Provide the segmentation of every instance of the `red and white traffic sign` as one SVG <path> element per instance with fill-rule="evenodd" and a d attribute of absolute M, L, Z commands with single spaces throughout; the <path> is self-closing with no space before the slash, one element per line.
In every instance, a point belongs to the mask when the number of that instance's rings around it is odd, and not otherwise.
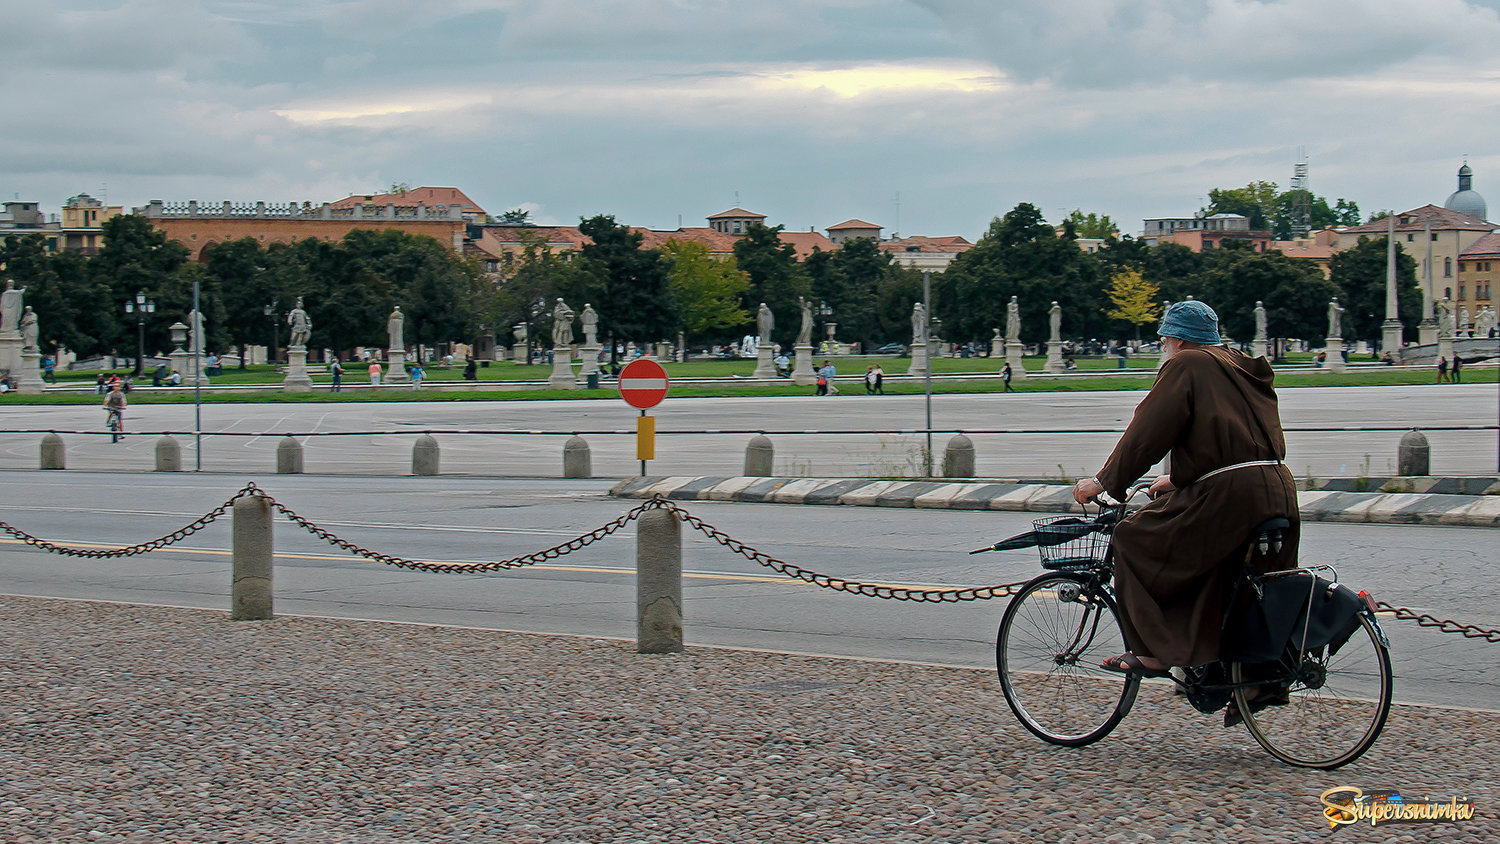
<path fill-rule="evenodd" d="M 621 396 L 627 403 L 636 408 L 644 410 L 656 406 L 668 393 L 668 377 L 663 367 L 653 359 L 639 358 L 627 364 L 619 374 L 618 385 Z"/>

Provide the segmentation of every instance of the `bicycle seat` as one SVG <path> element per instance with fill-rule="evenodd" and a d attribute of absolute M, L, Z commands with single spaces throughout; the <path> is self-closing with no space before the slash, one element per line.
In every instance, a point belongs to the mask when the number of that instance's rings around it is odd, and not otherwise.
<path fill-rule="evenodd" d="M 1285 533 L 1291 526 L 1290 520 L 1284 517 L 1277 517 L 1267 520 L 1258 525 L 1251 533 L 1251 543 L 1256 546 L 1261 556 L 1273 551 L 1278 553 L 1281 549 Z"/>

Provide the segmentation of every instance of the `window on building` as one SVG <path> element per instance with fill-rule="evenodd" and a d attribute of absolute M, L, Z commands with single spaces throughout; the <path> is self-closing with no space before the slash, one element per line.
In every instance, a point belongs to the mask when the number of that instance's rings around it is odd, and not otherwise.
<path fill-rule="evenodd" d="M 1452 258 L 1445 258 L 1444 263 L 1445 267 L 1444 274 L 1445 277 L 1452 277 L 1453 274 L 1453 270 L 1452 266 L 1453 262 Z"/>
<path fill-rule="evenodd" d="M 1458 298 L 1461 300 L 1466 299 L 1466 285 L 1460 284 L 1459 287 L 1459 293 Z"/>
<path fill-rule="evenodd" d="M 1459 272 L 1462 273 L 1466 271 L 1466 262 L 1460 261 L 1459 264 Z M 1476 268 L 1477 270 L 1477 265 Z"/>
<path fill-rule="evenodd" d="M 1407 234 L 1406 238 L 1407 242 L 1413 242 L 1414 238 L 1414 234 Z"/>
<path fill-rule="evenodd" d="M 1438 233 L 1431 233 L 1430 238 L 1432 242 L 1438 242 Z"/>

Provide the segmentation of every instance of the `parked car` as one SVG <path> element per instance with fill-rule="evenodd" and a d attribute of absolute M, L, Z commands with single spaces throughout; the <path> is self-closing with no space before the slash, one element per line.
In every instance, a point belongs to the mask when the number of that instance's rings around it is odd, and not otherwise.
<path fill-rule="evenodd" d="M 872 354 L 890 354 L 901 355 L 905 350 L 905 345 L 901 343 L 897 342 L 895 343 L 888 343 L 873 350 Z"/>

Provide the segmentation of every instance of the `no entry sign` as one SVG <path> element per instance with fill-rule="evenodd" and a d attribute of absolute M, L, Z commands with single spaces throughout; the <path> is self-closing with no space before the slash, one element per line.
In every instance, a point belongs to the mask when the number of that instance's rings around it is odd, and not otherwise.
<path fill-rule="evenodd" d="M 640 358 L 628 364 L 621 370 L 618 380 L 618 385 L 622 398 L 633 407 L 644 410 L 656 406 L 668 393 L 668 379 L 667 374 L 661 365 L 652 359 Z"/>

